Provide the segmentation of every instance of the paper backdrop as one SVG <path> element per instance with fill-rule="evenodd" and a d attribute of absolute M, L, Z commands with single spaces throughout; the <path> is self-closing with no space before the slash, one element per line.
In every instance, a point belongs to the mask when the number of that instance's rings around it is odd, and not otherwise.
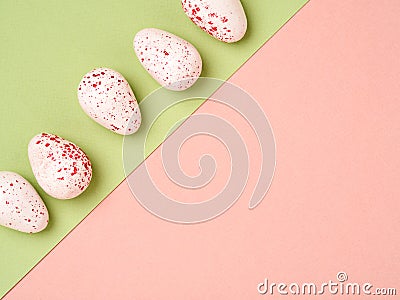
<path fill-rule="evenodd" d="M 132 43 L 135 33 L 144 27 L 157 27 L 171 32 L 182 37 L 192 43 L 202 55 L 204 66 L 203 76 L 226 79 L 239 67 L 298 10 L 305 4 L 307 0 L 242 0 L 249 21 L 248 32 L 244 39 L 236 44 L 225 44 L 214 39 L 203 32 L 188 19 L 181 8 L 180 1 L 140 0 L 106 1 L 27 1 L 1 0 L 0 5 L 0 97 L 1 104 L 0 131 L 1 152 L 0 159 L 0 170 L 7 170 L 19 173 L 31 182 L 45 201 L 50 214 L 50 224 L 44 232 L 34 235 L 23 234 L 6 228 L 0 228 L 0 297 L 4 294 L 36 264 L 98 204 L 124 179 L 121 156 L 122 137 L 106 130 L 87 117 L 80 108 L 77 100 L 76 89 L 82 75 L 93 68 L 102 66 L 112 68 L 125 75 L 139 101 L 158 86 L 139 64 L 133 52 Z M 59 135 L 76 143 L 85 151 L 92 161 L 94 175 L 90 187 L 78 198 L 66 201 L 57 200 L 47 196 L 37 184 L 30 168 L 27 155 L 27 145 L 32 136 L 43 131 Z M 176 113 L 167 118 L 166 122 L 189 115 L 202 102 L 192 101 L 176 108 Z M 155 132 L 152 137 L 154 143 L 163 141 Z"/>

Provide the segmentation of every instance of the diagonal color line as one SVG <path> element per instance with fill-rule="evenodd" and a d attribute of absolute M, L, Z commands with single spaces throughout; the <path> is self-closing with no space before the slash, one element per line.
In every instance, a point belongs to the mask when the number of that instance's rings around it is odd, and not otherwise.
<path fill-rule="evenodd" d="M 28 272 L 21 278 L 2 296 L 0 300 L 4 298 L 23 281 L 28 274 L 29 274 L 51 253 L 83 222 L 84 222 L 91 213 L 122 184 L 123 184 L 127 177 L 131 175 L 138 168 L 156 151 L 160 148 L 167 139 L 177 130 L 187 122 L 189 118 L 197 112 L 208 100 L 204 100 L 179 126 L 178 125 L 172 133 L 167 136 L 167 138 L 150 153 L 148 154 L 146 159 L 145 159 L 136 167 L 108 194 L 78 223 L 58 242 L 55 245 L 50 251 L 46 254 L 33 266 L 29 272 Z M 299 12 L 305 8 L 312 1 L 309 0 L 303 5 L 274 33 L 251 55 L 245 61 L 239 68 L 226 79 L 228 82 L 235 74 L 237 72 L 249 61 L 258 53 L 260 49 L 264 47 L 268 42 L 278 34 L 282 29 L 284 27 L 297 16 Z M 213 94 L 217 92 L 221 87 L 221 86 L 215 90 Z M 209 96 L 212 97 L 212 95 Z"/>

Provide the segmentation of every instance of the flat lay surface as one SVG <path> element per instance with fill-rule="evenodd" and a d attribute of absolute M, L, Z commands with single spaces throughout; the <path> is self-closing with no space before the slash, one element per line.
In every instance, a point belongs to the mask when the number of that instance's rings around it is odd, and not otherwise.
<path fill-rule="evenodd" d="M 0 295 L 4 294 L 22 277 L 124 179 L 121 150 L 122 138 L 116 134 L 109 132 L 86 116 L 80 107 L 77 97 L 77 87 L 83 75 L 97 67 L 107 67 L 115 69 L 127 79 L 139 101 L 159 86 L 142 67 L 134 54 L 133 39 L 138 30 L 148 27 L 161 28 L 178 35 L 194 44 L 204 57 L 203 75 L 224 79 L 228 77 L 239 67 L 304 4 L 305 0 L 242 1 L 246 11 L 250 17 L 248 34 L 241 42 L 233 47 L 218 41 L 203 32 L 187 18 L 179 1 L 142 1 L 138 0 L 122 1 L 69 1 L 61 3 L 50 1 L 0 1 L 0 67 L 0 96 L 2 107 L 0 142 L 1 146 L 0 169 L 20 173 L 36 188 L 49 210 L 50 221 L 46 230 L 36 236 L 26 235 L 1 227 L 0 232 L 1 270 L 6 270 L 0 277 Z M 53 133 L 73 142 L 82 148 L 93 163 L 93 179 L 87 190 L 78 198 L 62 202 L 47 196 L 38 186 L 29 165 L 27 149 L 30 138 L 42 132 Z M 175 112 L 165 122 L 189 115 L 202 102 L 194 101 L 175 108 Z M 165 136 L 152 133 L 153 144 L 159 144 Z"/>
<path fill-rule="evenodd" d="M 133 1 L 113 7 L 120 14 L 108 13 L 106 2 L 98 4 L 99 15 L 81 18 L 96 3 L 89 1 L 76 9 L 71 2 L 66 3 L 61 15 L 60 7 L 48 5 L 41 10 L 19 9 L 21 23 L 11 21 L 14 9 L 7 1 L 0 3 L 1 27 L 8 26 L 0 38 L 8 41 L 0 60 L 8 75 L 3 74 L 0 96 L 7 111 L 1 119 L 2 154 L 0 161 L 2 169 L 18 172 L 29 180 L 43 198 L 49 210 L 51 220 L 48 229 L 37 235 L 26 235 L 0 227 L 2 257 L 0 261 L 2 294 L 6 293 L 21 277 L 28 273 L 3 299 L 252 299 L 275 296 L 258 294 L 257 285 L 266 278 L 271 282 L 323 282 L 336 279 L 338 272 L 346 272 L 349 282 L 370 282 L 374 288 L 396 287 L 399 293 L 400 256 L 398 251 L 400 223 L 398 216 L 400 191 L 398 187 L 400 162 L 398 154 L 400 143 L 399 63 L 400 6 L 397 1 L 367 2 L 362 5 L 356 0 L 342 2 L 328 1 L 309 1 L 282 29 L 246 62 L 247 58 L 304 3 L 288 1 L 242 1 L 249 21 L 248 35 L 237 44 L 228 45 L 217 41 L 200 30 L 185 16 L 178 0 L 176 5 L 159 4 L 156 14 L 154 1 Z M 76 89 L 82 76 L 92 68 L 104 65 L 118 70 L 129 82 L 139 101 L 158 86 L 135 58 L 132 47 L 134 33 L 140 28 L 157 26 L 181 36 L 193 43 L 202 55 L 204 66 L 203 76 L 227 78 L 234 73 L 229 80 L 246 91 L 258 101 L 274 131 L 277 155 L 275 176 L 268 194 L 258 207 L 249 211 L 248 205 L 259 171 L 260 150 L 251 127 L 238 113 L 213 101 L 207 101 L 193 115 L 207 113 L 222 117 L 232 123 L 245 140 L 250 156 L 250 174 L 247 186 L 235 205 L 216 219 L 193 225 L 183 225 L 164 221 L 145 210 L 135 199 L 123 178 L 121 151 L 123 139 L 89 119 L 81 110 L 76 95 Z M 76 199 L 62 201 L 50 198 L 38 187 L 29 168 L 27 145 L 32 136 L 46 130 L 72 140 L 85 150 L 93 163 L 93 181 L 85 193 Z M 167 195 L 183 202 L 200 201 L 219 191 L 229 175 L 229 156 L 225 147 L 207 135 L 183 143 L 181 166 L 191 177 L 198 173 L 197 157 L 211 152 L 219 163 L 213 183 L 205 189 L 187 192 L 166 181 L 159 148 L 146 159 L 155 180 Z M 201 102 L 195 101 L 177 109 L 174 118 L 190 114 Z M 51 20 L 62 30 L 61 34 L 35 20 Z M 162 135 L 153 134 L 153 144 L 162 141 Z M 76 23 L 66 21 L 69 13 L 76 17 Z M 309 295 L 286 295 L 290 297 L 310 299 Z M 176 23 L 166 19 L 166 14 L 176 16 Z M 178 130 L 191 125 L 190 117 Z M 339 297 L 325 292 L 320 298 Z M 84 218 L 69 235 L 66 234 Z M 42 261 L 27 273 L 43 257 Z M 62 241 L 46 255 L 65 236 Z"/>

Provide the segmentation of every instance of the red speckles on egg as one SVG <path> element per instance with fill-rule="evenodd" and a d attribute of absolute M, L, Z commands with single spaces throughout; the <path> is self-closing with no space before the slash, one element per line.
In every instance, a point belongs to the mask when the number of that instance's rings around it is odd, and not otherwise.
<path fill-rule="evenodd" d="M 2 171 L 4 172 L 0 172 L 0 225 L 2 225 L 17 230 L 28 233 L 35 233 L 41 231 L 46 228 L 49 218 L 47 208 L 38 194 L 28 181 L 16 173 Z"/>
<path fill-rule="evenodd" d="M 204 31 L 219 40 L 229 43 L 236 42 L 243 38 L 247 29 L 247 19 L 240 0 L 182 0 L 182 7 L 189 18 Z"/>
<path fill-rule="evenodd" d="M 68 199 L 76 197 L 84 191 L 88 186 L 91 180 L 92 174 L 91 164 L 89 159 L 83 151 L 75 144 L 62 138 L 51 134 L 43 133 L 34 137 L 29 144 L 28 149 L 29 160 L 34 174 L 39 184 L 43 189 L 47 193 L 53 197 L 59 199 Z"/>
<path fill-rule="evenodd" d="M 80 105 L 87 115 L 95 121 L 111 131 L 124 135 L 135 133 L 139 129 L 141 122 L 141 116 L 138 104 L 129 84 L 121 74 L 111 69 L 105 68 L 99 68 L 91 71 L 84 76 L 78 87 L 78 97 Z M 93 77 L 96 79 L 94 83 L 87 82 L 83 79 Z"/>
<path fill-rule="evenodd" d="M 177 91 L 186 89 L 193 85 L 201 74 L 202 66 L 202 61 L 199 53 L 193 45 L 179 37 L 165 31 L 153 28 L 146 28 L 137 33 L 134 39 L 134 49 L 137 56 L 142 65 L 157 82 L 168 89 Z"/>

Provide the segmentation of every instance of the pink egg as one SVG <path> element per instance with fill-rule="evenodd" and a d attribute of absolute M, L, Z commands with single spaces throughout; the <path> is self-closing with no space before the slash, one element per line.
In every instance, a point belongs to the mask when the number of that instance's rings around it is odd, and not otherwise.
<path fill-rule="evenodd" d="M 188 42 L 177 36 L 165 31 L 153 28 L 146 28 L 137 33 L 134 39 L 134 49 L 137 56 L 142 65 L 157 82 L 168 89 L 178 91 L 187 89 L 194 84 L 200 75 L 202 70 L 202 61 L 200 55 L 194 46 Z"/>
<path fill-rule="evenodd" d="M 2 171 L 0 174 L 0 225 L 2 225 L 19 231 L 29 233 L 36 233 L 44 230 L 47 226 L 49 219 L 48 211 L 40 196 L 38 194 L 28 181 L 18 174 L 11 172 Z"/>
<path fill-rule="evenodd" d="M 215 38 L 227 43 L 232 43 L 241 40 L 245 34 L 247 29 L 247 19 L 240 0 L 181 0 L 183 9 L 189 18 L 198 26 L 203 30 Z"/>
<path fill-rule="evenodd" d="M 37 181 L 43 190 L 52 197 L 59 199 L 69 199 L 74 198 L 81 194 L 89 185 L 92 177 L 92 169 L 90 161 L 86 155 L 78 146 L 73 143 L 55 135 L 46 133 L 42 133 L 33 137 L 28 146 L 28 150 L 29 160 L 34 174 Z"/>
<path fill-rule="evenodd" d="M 137 101 L 129 84 L 121 74 L 109 68 L 99 68 L 91 71 L 84 76 L 81 81 L 78 88 L 78 97 L 80 105 L 87 115 L 99 124 L 112 131 L 122 135 L 129 135 L 134 133 L 139 129 L 141 122 L 141 115 Z"/>

